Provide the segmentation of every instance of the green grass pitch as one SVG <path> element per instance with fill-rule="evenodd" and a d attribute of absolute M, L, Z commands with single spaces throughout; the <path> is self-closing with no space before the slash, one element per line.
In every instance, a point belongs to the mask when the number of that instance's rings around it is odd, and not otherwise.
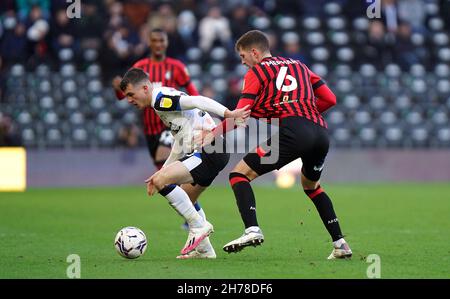
<path fill-rule="evenodd" d="M 81 262 L 81 278 L 325 278 L 365 278 L 369 264 L 365 259 L 370 253 L 380 256 L 381 278 L 450 278 L 450 184 L 406 184 L 324 184 L 325 189 L 331 196 L 343 230 L 354 253 L 352 260 L 326 261 L 332 248 L 328 235 L 313 205 L 299 188 L 281 190 L 274 187 L 255 187 L 259 221 L 265 235 L 265 244 L 256 248 L 250 247 L 237 254 L 227 254 L 220 249 L 227 242 L 241 235 L 243 228 L 231 189 L 227 187 L 212 187 L 203 194 L 201 201 L 209 219 L 216 228 L 211 240 L 219 257 L 215 260 L 175 260 L 188 235 L 180 229 L 182 219 L 172 210 L 162 196 L 147 198 L 144 187 L 64 189 L 31 189 L 24 193 L 0 193 L 0 278 L 66 278 L 67 255 L 79 254 Z M 149 243 L 146 253 L 136 260 L 126 260 L 116 253 L 113 246 L 114 236 L 124 226 L 137 226 L 146 232 Z"/>

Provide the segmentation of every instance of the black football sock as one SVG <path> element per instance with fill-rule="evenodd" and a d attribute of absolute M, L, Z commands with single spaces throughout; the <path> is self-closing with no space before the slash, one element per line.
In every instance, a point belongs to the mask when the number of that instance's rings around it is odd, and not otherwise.
<path fill-rule="evenodd" d="M 312 201 L 316 207 L 321 218 L 326 228 L 331 236 L 333 241 L 336 241 L 343 237 L 337 217 L 333 208 L 333 205 L 331 200 L 319 185 L 318 189 L 312 190 L 304 190 L 304 191 Z"/>
<path fill-rule="evenodd" d="M 253 226 L 258 226 L 256 214 L 256 204 L 254 194 L 248 179 L 245 175 L 238 173 L 232 172 L 229 176 L 230 183 L 235 195 L 237 204 L 243 221 L 246 228 Z"/>

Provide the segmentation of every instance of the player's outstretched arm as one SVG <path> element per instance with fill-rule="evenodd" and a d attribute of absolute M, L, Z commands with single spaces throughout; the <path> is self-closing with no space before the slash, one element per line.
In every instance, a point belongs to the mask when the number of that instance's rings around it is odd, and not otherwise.
<path fill-rule="evenodd" d="M 239 118 L 246 119 L 250 114 L 250 110 L 247 111 L 248 107 L 245 107 L 231 111 L 221 104 L 207 97 L 201 96 L 180 96 L 180 109 L 185 110 L 197 108 L 201 110 L 216 114 L 216 115 L 227 118 Z"/>

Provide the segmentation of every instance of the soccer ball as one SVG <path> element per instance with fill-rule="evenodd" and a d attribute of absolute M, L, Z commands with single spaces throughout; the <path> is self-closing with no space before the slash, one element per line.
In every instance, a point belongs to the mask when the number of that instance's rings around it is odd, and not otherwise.
<path fill-rule="evenodd" d="M 134 227 L 125 227 L 118 232 L 115 238 L 115 243 L 114 243 L 116 250 L 122 257 L 130 259 L 134 259 L 139 257 L 139 256 L 143 255 L 147 247 L 147 239 L 143 231 L 138 228 Z"/>

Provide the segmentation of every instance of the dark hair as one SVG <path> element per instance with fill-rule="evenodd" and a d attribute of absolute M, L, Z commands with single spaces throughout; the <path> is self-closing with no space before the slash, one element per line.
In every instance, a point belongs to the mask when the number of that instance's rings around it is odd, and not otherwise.
<path fill-rule="evenodd" d="M 150 30 L 150 32 L 154 33 L 152 32 L 162 33 L 166 34 L 166 33 L 163 29 L 159 28 L 154 28 Z"/>
<path fill-rule="evenodd" d="M 137 68 L 130 68 L 132 69 L 128 70 L 122 79 L 120 83 L 120 90 L 125 91 L 129 83 L 134 85 L 139 83 L 145 80 L 148 80 L 148 74 L 141 69 Z"/>
<path fill-rule="evenodd" d="M 241 49 L 248 50 L 252 47 L 256 47 L 257 48 L 263 52 L 266 52 L 270 50 L 269 43 L 269 41 L 266 35 L 262 32 L 258 30 L 251 30 L 241 36 L 237 41 L 235 45 L 235 48 L 237 52 Z"/>
<path fill-rule="evenodd" d="M 165 35 L 167 38 L 167 32 L 164 30 L 160 28 L 154 28 L 150 30 L 149 35 L 151 35 L 153 33 L 159 33 Z"/>

